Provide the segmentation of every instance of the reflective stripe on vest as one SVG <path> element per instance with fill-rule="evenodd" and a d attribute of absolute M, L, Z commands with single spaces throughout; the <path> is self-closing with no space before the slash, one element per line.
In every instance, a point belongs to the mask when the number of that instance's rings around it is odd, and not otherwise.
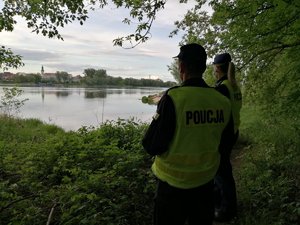
<path fill-rule="evenodd" d="M 222 132 L 229 120 L 231 109 L 231 105 L 229 100 L 212 88 L 190 87 L 184 86 L 169 90 L 168 94 L 172 99 L 175 107 L 176 119 L 176 123 L 175 134 L 167 152 L 161 155 L 156 157 L 152 167 L 154 174 L 160 179 L 175 187 L 186 189 L 197 187 L 206 183 L 213 179 L 218 168 L 220 158 L 218 148 Z"/>
<path fill-rule="evenodd" d="M 228 80 L 225 80 L 220 84 L 224 84 L 227 88 L 229 90 L 231 103 L 232 105 L 232 112 L 234 123 L 234 132 L 236 133 L 239 128 L 240 124 L 240 112 L 242 105 L 242 96 L 241 91 L 239 87 L 233 88 L 229 81 Z"/>

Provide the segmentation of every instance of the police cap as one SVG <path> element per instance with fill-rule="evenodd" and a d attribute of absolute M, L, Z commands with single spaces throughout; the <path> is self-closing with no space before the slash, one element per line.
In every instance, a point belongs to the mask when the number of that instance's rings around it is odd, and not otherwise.
<path fill-rule="evenodd" d="M 223 64 L 231 62 L 232 58 L 231 60 L 231 57 L 229 53 L 221 53 L 223 54 L 219 54 L 214 57 L 213 65 L 214 64 Z"/>

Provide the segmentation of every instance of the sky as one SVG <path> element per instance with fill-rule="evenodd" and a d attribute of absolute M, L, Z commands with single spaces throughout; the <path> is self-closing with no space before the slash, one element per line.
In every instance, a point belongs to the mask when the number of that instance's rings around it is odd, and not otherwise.
<path fill-rule="evenodd" d="M 164 81 L 174 81 L 174 79 L 168 70 L 168 66 L 175 59 L 171 58 L 179 53 L 179 49 L 178 44 L 181 39 L 181 34 L 171 38 L 168 37 L 171 31 L 175 29 L 174 21 L 182 19 L 187 10 L 195 5 L 190 0 L 188 4 L 180 4 L 178 0 L 168 0 L 164 9 L 158 12 L 156 19 L 153 24 L 151 30 L 152 38 L 145 43 L 139 45 L 132 49 L 124 49 L 113 45 L 113 39 L 130 34 L 134 30 L 135 26 L 130 26 L 122 23 L 123 18 L 128 17 L 127 11 L 111 6 L 91 12 L 88 19 L 82 26 L 76 21 L 71 24 L 66 25 L 63 29 L 59 28 L 60 33 L 63 37 L 64 41 L 56 39 L 50 39 L 32 32 L 27 26 L 25 21 L 20 18 L 16 18 L 18 22 L 15 26 L 13 32 L 0 32 L 0 45 L 4 45 L 9 48 L 15 53 L 21 55 L 25 66 L 15 69 L 9 69 L 10 72 L 40 73 L 42 65 L 46 73 L 54 73 L 57 71 L 66 71 L 74 76 L 79 75 L 83 75 L 84 70 L 88 68 L 101 69 L 105 69 L 109 76 L 126 78 L 131 77 L 136 79 L 147 78 L 156 79 L 158 78 Z M 2 0 L 0 2 L 0 9 L 4 5 Z"/>

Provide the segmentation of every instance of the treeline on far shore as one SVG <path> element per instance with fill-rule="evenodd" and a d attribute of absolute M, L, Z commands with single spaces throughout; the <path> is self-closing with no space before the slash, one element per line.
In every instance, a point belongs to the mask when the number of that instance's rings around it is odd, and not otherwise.
<path fill-rule="evenodd" d="M 79 75 L 74 77 L 66 72 L 62 71 L 58 71 L 55 73 L 47 73 L 43 74 L 39 73 L 26 73 L 28 74 L 21 73 L 13 74 L 8 72 L 0 73 L 0 83 L 5 84 L 12 84 L 10 83 L 19 84 L 31 84 L 54 85 L 58 84 L 63 85 L 72 85 L 95 86 L 102 86 L 106 85 L 117 86 L 132 86 L 163 87 L 171 87 L 177 84 L 171 81 L 164 81 L 160 79 L 141 79 L 129 78 L 115 77 L 107 75 L 106 70 L 100 69 L 91 69 L 85 69 L 82 76 Z"/>

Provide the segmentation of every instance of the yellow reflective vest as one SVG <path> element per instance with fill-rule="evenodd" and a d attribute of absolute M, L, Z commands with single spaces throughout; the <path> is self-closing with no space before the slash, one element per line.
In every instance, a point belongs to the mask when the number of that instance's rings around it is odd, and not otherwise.
<path fill-rule="evenodd" d="M 227 88 L 229 91 L 230 95 L 230 99 L 232 106 L 232 113 L 234 124 L 234 132 L 236 133 L 239 128 L 240 124 L 240 112 L 242 105 L 242 96 L 240 88 L 238 87 L 233 88 L 229 81 L 226 79 L 227 80 L 223 80 L 221 84 L 224 84 Z"/>
<path fill-rule="evenodd" d="M 161 155 L 156 156 L 152 168 L 153 173 L 161 180 L 166 182 L 170 185 L 179 188 L 186 189 L 198 187 L 208 182 L 214 178 L 219 165 L 220 157 L 218 149 L 222 133 L 229 120 L 231 112 L 231 105 L 229 100 L 224 96 L 212 88 L 195 87 L 187 86 L 181 86 L 181 87 L 170 89 L 167 94 L 171 97 L 175 107 L 176 119 L 176 126 L 174 136 L 168 150 Z"/>

